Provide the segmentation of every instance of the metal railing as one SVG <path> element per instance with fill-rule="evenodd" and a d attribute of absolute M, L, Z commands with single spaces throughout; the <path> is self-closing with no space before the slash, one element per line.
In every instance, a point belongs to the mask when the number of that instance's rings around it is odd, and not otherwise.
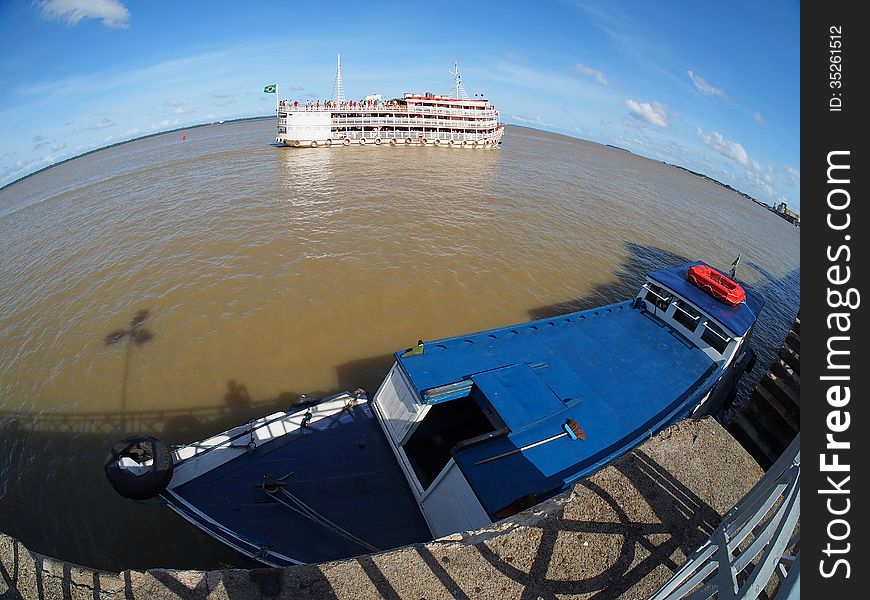
<path fill-rule="evenodd" d="M 420 117 L 411 118 L 407 115 L 398 114 L 384 117 L 354 117 L 332 116 L 330 121 L 335 124 L 339 123 L 352 125 L 356 124 L 365 125 L 394 125 L 398 124 L 416 126 L 424 125 L 428 126 L 451 127 L 467 127 L 471 126 L 480 128 L 495 127 L 499 124 L 497 119 L 444 119 Z M 278 120 L 279 125 L 287 124 L 289 118 L 279 115 Z"/>
<path fill-rule="evenodd" d="M 335 139 L 342 140 L 346 137 L 352 140 L 364 139 L 369 140 L 381 139 L 384 143 L 388 143 L 390 140 L 395 139 L 400 143 L 404 143 L 406 139 L 411 139 L 413 143 L 423 138 L 431 142 L 437 139 L 448 141 L 450 140 L 459 141 L 465 140 L 470 141 L 481 140 L 494 137 L 493 132 L 487 133 L 469 133 L 425 132 L 402 130 L 386 130 L 378 132 L 362 132 L 358 131 L 338 132 L 334 132 Z"/>
<path fill-rule="evenodd" d="M 351 107 L 345 103 L 337 107 L 320 105 L 301 105 L 283 104 L 279 106 L 279 112 L 319 112 L 342 113 L 359 113 L 367 115 L 381 113 L 393 113 L 398 115 L 413 114 L 426 114 L 490 118 L 495 115 L 496 111 L 494 107 L 489 107 L 482 109 L 470 109 L 423 107 L 382 105 L 370 106 L 359 106 Z"/>
<path fill-rule="evenodd" d="M 689 558 L 686 563 L 650 600 L 705 600 L 711 598 L 741 600 L 753 600 L 763 593 L 774 576 L 778 575 L 780 580 L 775 596 L 775 600 L 797 600 L 800 596 L 800 569 L 799 534 L 795 532 L 800 514 L 800 434 L 798 434 L 783 454 L 761 479 L 725 516 L 708 541 Z"/>

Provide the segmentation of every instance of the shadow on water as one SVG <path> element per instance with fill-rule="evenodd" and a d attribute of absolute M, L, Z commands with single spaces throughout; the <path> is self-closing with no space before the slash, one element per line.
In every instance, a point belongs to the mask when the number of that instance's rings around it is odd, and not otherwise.
<path fill-rule="evenodd" d="M 252 399 L 244 382 L 228 377 L 224 394 L 208 408 L 66 414 L 49 411 L 30 413 L 0 411 L 0 530 L 22 540 L 31 550 L 83 564 L 110 570 L 157 567 L 190 568 L 245 567 L 251 564 L 161 507 L 139 506 L 116 495 L 104 477 L 103 464 L 109 447 L 124 435 L 147 432 L 172 444 L 199 440 L 246 421 L 308 400 L 312 397 L 289 390 L 269 399 Z M 747 262 L 745 268 L 755 268 L 768 281 L 754 290 L 767 301 L 752 339 L 759 358 L 755 371 L 741 382 L 741 396 L 746 397 L 772 360 L 798 310 L 800 274 L 799 268 L 779 279 Z M 649 270 L 690 262 L 687 258 L 656 248 L 628 243 L 628 257 L 614 276 L 616 283 L 600 286 L 584 297 L 528 310 L 535 319 L 632 298 Z M 340 389 L 312 392 L 322 397 L 337 391 L 362 387 L 373 394 L 394 360 L 390 354 L 356 360 L 335 366 Z M 128 349 L 136 343 L 130 331 L 143 328 L 146 315 L 134 318 L 128 331 L 117 340 L 128 339 Z M 506 573 L 513 568 L 503 564 Z"/>
<path fill-rule="evenodd" d="M 103 342 L 109 347 L 126 339 L 126 346 L 122 377 L 120 406 L 122 414 L 126 412 L 131 352 L 134 345 L 141 345 L 154 339 L 152 332 L 142 326 L 150 313 L 150 309 L 140 309 L 132 318 L 128 328 L 116 330 L 106 335 Z"/>
<path fill-rule="evenodd" d="M 533 319 L 542 319 L 565 313 L 593 308 L 632 298 L 644 282 L 646 274 L 650 271 L 692 262 L 697 259 L 690 259 L 665 250 L 633 243 L 626 243 L 629 254 L 627 259 L 613 275 L 615 282 L 597 286 L 586 296 L 529 310 L 528 314 Z"/>

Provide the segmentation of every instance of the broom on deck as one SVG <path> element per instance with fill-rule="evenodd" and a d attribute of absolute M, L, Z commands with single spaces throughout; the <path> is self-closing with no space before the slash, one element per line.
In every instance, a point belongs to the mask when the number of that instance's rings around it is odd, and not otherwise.
<path fill-rule="evenodd" d="M 550 437 L 510 451 L 475 462 L 473 466 L 478 466 L 487 463 L 545 444 L 560 438 L 567 436 L 573 440 L 585 440 L 586 436 L 584 431 L 576 420 L 572 418 L 567 420 L 562 426 L 563 432 Z"/>

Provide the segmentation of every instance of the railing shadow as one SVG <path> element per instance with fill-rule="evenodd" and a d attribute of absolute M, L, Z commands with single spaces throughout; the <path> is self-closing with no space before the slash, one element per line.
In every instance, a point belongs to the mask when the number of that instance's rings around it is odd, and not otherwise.
<path fill-rule="evenodd" d="M 506 557 L 500 555 L 484 542 L 476 544 L 476 548 L 484 560 L 504 576 L 523 587 L 522 599 L 551 598 L 577 595 L 602 600 L 619 598 L 663 565 L 670 573 L 678 568 L 673 558 L 678 549 L 686 556 L 710 536 L 721 516 L 686 486 L 644 452 L 635 449 L 615 465 L 625 479 L 621 485 L 630 486 L 630 494 L 637 493 L 651 512 L 643 511 L 643 521 L 629 515 L 628 510 L 637 515 L 638 500 L 628 507 L 610 491 L 592 480 L 583 481 L 578 485 L 595 498 L 575 500 L 575 504 L 603 503 L 608 507 L 606 520 L 584 518 L 583 514 L 573 516 L 562 513 L 545 521 L 537 548 L 528 550 L 534 553 L 529 569 L 518 568 Z M 555 563 L 565 563 L 565 553 L 589 558 L 571 560 L 575 577 L 559 578 L 548 575 Z M 626 494 L 624 487 L 620 494 L 623 501 Z"/>

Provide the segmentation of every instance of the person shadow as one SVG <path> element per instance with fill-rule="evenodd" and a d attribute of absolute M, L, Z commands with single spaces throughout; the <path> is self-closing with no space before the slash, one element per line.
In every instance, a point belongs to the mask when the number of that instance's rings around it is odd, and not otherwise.
<path fill-rule="evenodd" d="M 250 414 L 252 402 L 250 395 L 245 385 L 236 381 L 234 378 L 227 381 L 227 391 L 224 397 L 224 401 L 232 416 L 246 416 Z"/>

